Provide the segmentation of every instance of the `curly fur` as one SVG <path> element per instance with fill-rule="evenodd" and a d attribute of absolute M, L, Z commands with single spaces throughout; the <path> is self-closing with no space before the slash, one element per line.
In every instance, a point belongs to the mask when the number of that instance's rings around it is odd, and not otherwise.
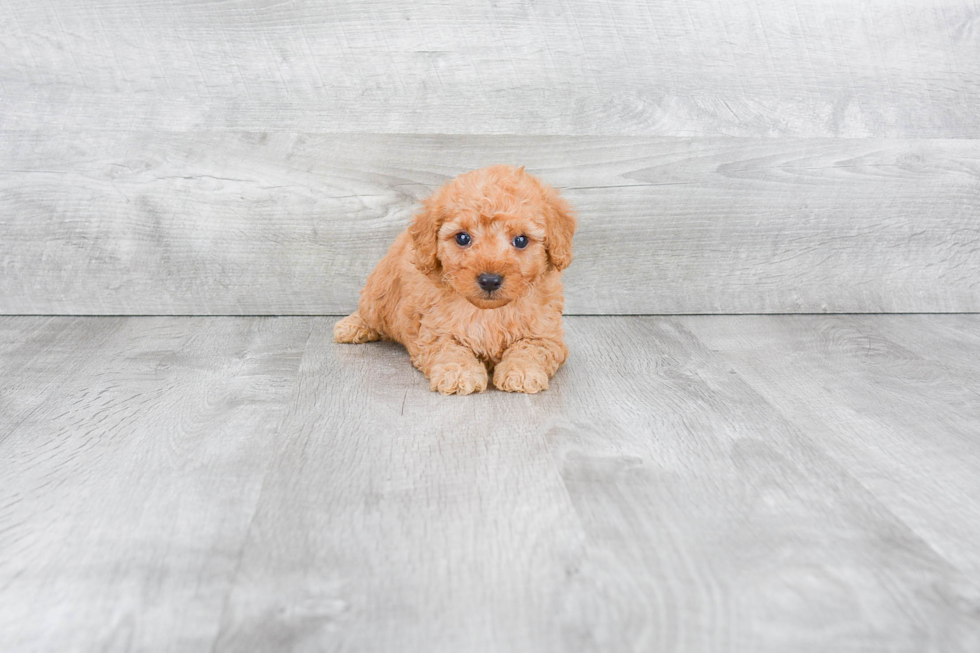
<path fill-rule="evenodd" d="M 500 165 L 463 174 L 432 194 L 369 277 L 361 294 L 358 311 L 335 324 L 334 340 L 344 343 L 362 343 L 381 339 L 397 341 L 406 347 L 413 364 L 428 377 L 431 389 L 447 394 L 468 394 L 485 390 L 492 375 L 493 384 L 500 390 L 534 393 L 547 389 L 549 380 L 568 356 L 562 327 L 563 293 L 560 273 L 571 263 L 575 220 L 570 208 L 557 192 L 520 168 Z M 489 294 L 478 285 L 477 278 L 484 273 L 501 275 L 504 281 L 499 289 Z M 454 240 L 461 231 L 470 234 L 472 242 L 463 248 Z M 513 238 L 525 234 L 530 242 L 524 250 L 514 247 Z"/>

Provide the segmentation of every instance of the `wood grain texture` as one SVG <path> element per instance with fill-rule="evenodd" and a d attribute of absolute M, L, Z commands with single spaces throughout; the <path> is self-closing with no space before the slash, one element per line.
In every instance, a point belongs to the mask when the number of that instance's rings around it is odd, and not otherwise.
<path fill-rule="evenodd" d="M 980 547 L 959 548 L 955 541 L 980 541 L 980 411 L 980 382 L 976 373 L 980 343 L 975 316 L 893 316 L 886 320 L 834 316 L 822 318 L 785 318 L 774 337 L 772 323 L 746 316 L 738 333 L 717 322 L 689 320 L 683 323 L 723 362 L 738 362 L 741 375 L 794 421 L 807 423 L 832 458 L 838 459 L 863 486 L 882 498 L 883 503 L 928 542 L 932 548 L 974 578 L 980 577 Z M 786 374 L 794 366 L 808 370 L 806 375 Z M 969 325 L 969 333 L 958 332 L 956 325 Z M 915 464 L 909 464 L 909 452 L 915 452 Z M 935 410 L 938 401 L 947 409 Z"/>
<path fill-rule="evenodd" d="M 545 650 L 560 637 L 564 582 L 583 542 L 577 518 L 560 476 L 553 449 L 554 423 L 564 400 L 559 393 L 533 398 L 493 391 L 453 404 L 441 400 L 409 362 L 403 348 L 388 342 L 375 347 L 343 346 L 332 343 L 332 318 L 317 318 L 299 373 L 295 400 L 280 435 L 278 455 L 266 483 L 242 557 L 235 588 L 229 597 L 215 651 L 283 650 L 397 650 L 412 651 Z"/>
<path fill-rule="evenodd" d="M 466 170 L 497 162 L 519 163 L 564 191 L 580 213 L 575 262 L 566 274 L 567 313 L 580 314 L 887 312 L 980 312 L 980 228 L 980 140 L 694 139 L 579 137 L 488 137 L 213 133 L 179 134 L 96 132 L 72 135 L 8 132 L 0 157 L 0 312 L 19 314 L 332 314 L 352 311 L 365 278 L 424 197 L 444 181 Z"/>
<path fill-rule="evenodd" d="M 980 138 L 980 57 L 980 7 L 973 0 L 876 0 L 858 3 L 839 0 L 712 0 L 695 3 L 596 3 L 583 0 L 456 2 L 445 0 L 261 2 L 257 0 L 205 3 L 188 0 L 160 3 L 7 0 L 0 25 L 0 129 L 224 130 L 330 132 L 661 135 L 666 136 L 911 137 Z"/>
<path fill-rule="evenodd" d="M 980 644 L 980 532 L 980 419 L 972 363 L 980 359 L 980 316 L 568 317 L 569 360 L 543 395 L 487 394 L 447 398 L 430 392 L 402 349 L 390 343 L 348 346 L 331 343 L 329 318 L 1 318 L 0 335 L 0 647 L 5 650 L 368 651 L 955 651 L 974 652 Z"/>
<path fill-rule="evenodd" d="M 820 317 L 688 317 L 684 318 L 570 318 L 573 358 L 563 389 L 589 387 L 588 397 L 576 394 L 565 415 L 572 421 L 562 432 L 563 476 L 590 539 L 568 596 L 585 650 L 693 650 L 800 651 L 970 650 L 979 640 L 976 585 L 958 559 L 937 553 L 931 542 L 888 509 L 893 499 L 886 484 L 870 489 L 861 483 L 871 463 L 858 457 L 842 457 L 824 442 L 824 430 L 807 415 L 788 412 L 784 395 L 758 390 L 751 372 L 757 358 L 775 362 L 775 384 L 808 380 L 810 365 L 778 366 L 780 350 Z M 915 396 L 918 388 L 908 387 L 887 407 L 896 423 L 911 412 L 912 425 L 906 427 L 908 446 L 894 455 L 905 462 L 906 479 L 916 478 L 916 458 L 934 450 L 926 443 L 916 447 L 914 436 L 929 414 L 957 413 L 968 423 L 974 413 L 959 411 L 959 393 L 936 392 L 916 404 L 902 402 Z M 950 522 L 939 530 L 954 540 L 969 518 L 959 497 L 937 497 L 935 503 L 918 505 L 939 523 L 943 514 Z M 727 356 L 701 341 L 695 326 L 734 338 L 750 332 L 758 345 Z M 944 424 L 930 427 L 937 439 L 947 438 L 949 456 L 978 454 L 980 441 L 966 442 Z M 899 389 L 923 370 L 881 368 L 871 381 Z M 878 430 L 866 439 L 891 452 L 890 433 Z M 837 359 L 837 375 L 849 375 L 860 361 Z"/>
<path fill-rule="evenodd" d="M 191 651 L 213 638 L 275 440 L 280 418 L 310 326 L 308 320 L 242 319 L 133 320 L 121 318 L 28 320 L 9 318 L 0 320 L 2 379 L 0 383 L 0 629 L 0 649 L 7 651 L 84 650 Z"/>

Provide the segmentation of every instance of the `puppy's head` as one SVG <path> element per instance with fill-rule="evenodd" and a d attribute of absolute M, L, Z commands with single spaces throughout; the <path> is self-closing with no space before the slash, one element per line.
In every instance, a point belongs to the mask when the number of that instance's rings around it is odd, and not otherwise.
<path fill-rule="evenodd" d="M 409 229 L 414 245 L 416 266 L 424 273 L 434 277 L 479 308 L 490 309 L 500 307 L 527 293 L 542 274 L 550 269 L 564 270 L 570 263 L 575 221 L 570 208 L 557 192 L 520 168 L 500 165 L 470 172 L 459 176 L 427 199 Z"/>

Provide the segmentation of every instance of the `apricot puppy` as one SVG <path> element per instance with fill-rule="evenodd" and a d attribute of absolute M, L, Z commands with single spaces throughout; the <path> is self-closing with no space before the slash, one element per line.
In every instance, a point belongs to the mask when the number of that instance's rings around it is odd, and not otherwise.
<path fill-rule="evenodd" d="M 500 165 L 462 174 L 430 196 L 369 277 L 361 293 L 358 311 L 336 323 L 333 337 L 340 343 L 362 343 L 383 339 L 404 344 L 414 365 L 428 377 L 431 389 L 446 394 L 468 394 L 485 390 L 491 374 L 495 387 L 506 391 L 534 393 L 547 389 L 550 379 L 568 356 L 562 326 L 563 294 L 560 274 L 572 260 L 571 244 L 576 224 L 570 208 L 557 192 L 520 168 Z"/>

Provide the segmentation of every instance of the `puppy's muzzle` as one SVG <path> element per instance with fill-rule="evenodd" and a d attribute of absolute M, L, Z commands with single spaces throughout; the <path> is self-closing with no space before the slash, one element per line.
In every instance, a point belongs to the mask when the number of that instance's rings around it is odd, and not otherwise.
<path fill-rule="evenodd" d="M 480 288 L 486 292 L 491 293 L 499 289 L 503 282 L 503 278 L 501 275 L 488 273 L 482 273 L 477 278 L 477 282 Z"/>

